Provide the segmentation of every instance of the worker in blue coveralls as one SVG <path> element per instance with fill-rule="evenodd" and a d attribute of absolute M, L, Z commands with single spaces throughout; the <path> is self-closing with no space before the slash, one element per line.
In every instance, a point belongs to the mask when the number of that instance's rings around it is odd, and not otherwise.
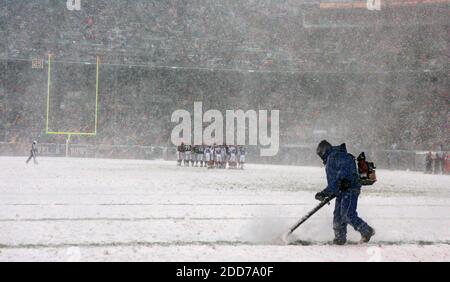
<path fill-rule="evenodd" d="M 347 225 L 349 224 L 357 231 L 361 233 L 361 243 L 368 243 L 375 234 L 375 230 L 359 217 L 357 211 L 357 204 L 361 187 L 354 157 L 348 153 L 345 144 L 333 147 L 330 143 L 325 140 L 318 144 L 317 153 L 323 161 L 325 166 L 328 185 L 325 190 L 316 194 L 316 199 L 320 201 L 324 201 L 330 198 L 336 197 L 333 225 L 335 236 L 333 243 L 337 245 L 344 245 L 347 240 Z"/>

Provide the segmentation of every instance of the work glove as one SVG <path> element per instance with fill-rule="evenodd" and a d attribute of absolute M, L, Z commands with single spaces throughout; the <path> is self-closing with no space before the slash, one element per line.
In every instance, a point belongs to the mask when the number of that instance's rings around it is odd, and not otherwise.
<path fill-rule="evenodd" d="M 315 195 L 315 199 L 321 202 L 325 201 L 326 200 L 328 196 L 323 192 L 320 192 Z"/>
<path fill-rule="evenodd" d="M 352 183 L 348 180 L 344 178 L 344 179 L 341 180 L 339 186 L 340 191 L 344 191 L 344 192 L 351 188 Z"/>

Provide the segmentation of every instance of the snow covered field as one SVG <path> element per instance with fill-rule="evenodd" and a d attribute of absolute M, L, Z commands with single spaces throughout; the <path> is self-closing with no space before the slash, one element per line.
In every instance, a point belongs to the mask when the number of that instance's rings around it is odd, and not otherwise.
<path fill-rule="evenodd" d="M 364 190 L 360 199 L 360 215 L 376 228 L 377 234 L 369 245 L 350 244 L 344 247 L 331 246 L 326 243 L 333 239 L 332 224 L 332 206 L 325 207 L 294 234 L 301 243 L 283 246 L 277 238 L 293 223 L 316 205 L 314 194 L 326 186 L 322 168 L 248 165 L 246 171 L 210 170 L 195 168 L 177 168 L 174 162 L 154 161 L 40 158 L 40 166 L 25 165 L 25 158 L 0 157 L 0 261 L 120 261 L 124 260 L 151 261 L 450 261 L 450 177 L 429 175 L 413 172 L 378 171 L 379 184 Z M 359 235 L 349 227 L 349 239 L 353 242 L 359 241 Z"/>

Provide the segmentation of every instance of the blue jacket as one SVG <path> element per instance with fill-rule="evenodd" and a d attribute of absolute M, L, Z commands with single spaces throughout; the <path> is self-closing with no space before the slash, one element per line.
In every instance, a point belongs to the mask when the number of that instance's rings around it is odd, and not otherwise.
<path fill-rule="evenodd" d="M 342 143 L 342 145 L 334 147 L 327 151 L 323 157 L 324 164 L 326 165 L 326 171 L 328 186 L 323 192 L 330 196 L 337 196 L 340 191 L 341 180 L 346 179 L 349 185 L 348 189 L 360 189 L 361 185 L 359 182 L 359 177 L 358 177 L 356 164 L 353 156 L 347 152 L 346 145 Z"/>

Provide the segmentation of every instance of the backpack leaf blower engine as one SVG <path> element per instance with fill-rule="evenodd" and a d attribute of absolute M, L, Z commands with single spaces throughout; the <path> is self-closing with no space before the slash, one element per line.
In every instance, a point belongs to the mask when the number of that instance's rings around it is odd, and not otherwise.
<path fill-rule="evenodd" d="M 376 170 L 376 168 L 373 162 L 368 162 L 366 159 L 365 153 L 363 152 L 358 156 L 357 160 L 358 172 L 360 184 L 364 186 L 370 186 L 374 184 L 377 180 L 375 168 Z"/>

